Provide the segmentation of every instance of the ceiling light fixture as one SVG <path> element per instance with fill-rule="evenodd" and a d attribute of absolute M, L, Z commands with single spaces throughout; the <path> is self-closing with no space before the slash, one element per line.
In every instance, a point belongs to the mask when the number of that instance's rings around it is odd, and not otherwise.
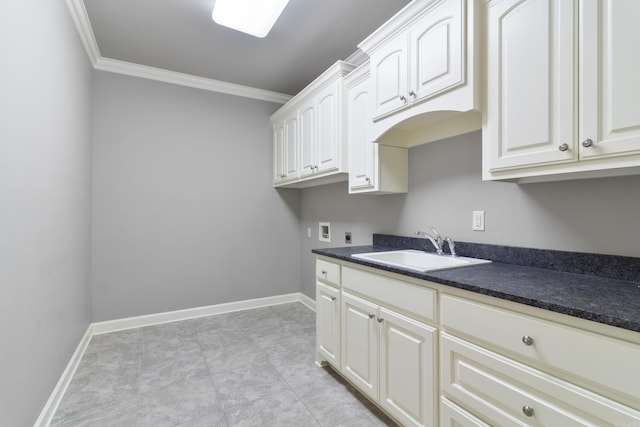
<path fill-rule="evenodd" d="M 263 38 L 267 35 L 286 6 L 289 0 L 216 0 L 213 8 L 212 17 L 216 23 L 253 36 Z"/>

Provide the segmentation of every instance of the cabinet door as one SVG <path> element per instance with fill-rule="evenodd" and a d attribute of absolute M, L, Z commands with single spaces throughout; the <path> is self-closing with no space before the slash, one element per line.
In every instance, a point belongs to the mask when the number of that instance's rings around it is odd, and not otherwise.
<path fill-rule="evenodd" d="M 581 56 L 580 93 L 581 99 L 580 142 L 590 139 L 592 143 L 586 147 L 580 145 L 580 159 L 591 159 L 623 155 L 640 154 L 640 85 L 637 80 L 640 75 L 640 53 L 636 44 L 640 37 L 639 23 L 640 13 L 640 2 L 636 0 L 604 0 L 597 2 L 584 0 L 581 4 Z"/>
<path fill-rule="evenodd" d="M 408 87 L 408 59 L 407 55 L 408 45 L 407 35 L 403 33 L 372 54 L 370 59 L 371 73 L 374 89 L 375 97 L 373 101 L 374 109 L 374 119 L 385 114 L 407 105 Z"/>
<path fill-rule="evenodd" d="M 284 128 L 284 176 L 285 174 L 284 180 L 287 181 L 298 179 L 298 160 L 297 156 L 298 144 L 298 120 L 297 111 L 285 119 Z"/>
<path fill-rule="evenodd" d="M 285 178 L 284 166 L 285 146 L 284 122 L 277 122 L 273 128 L 274 134 L 273 157 L 274 161 L 273 170 L 273 183 L 276 184 L 282 182 Z"/>
<path fill-rule="evenodd" d="M 377 145 L 371 142 L 370 135 L 372 120 L 370 98 L 369 79 L 366 79 L 357 85 L 349 89 L 347 96 L 348 100 L 347 109 L 349 155 L 349 186 L 350 190 L 361 190 L 374 187 L 375 177 L 374 175 L 375 171 L 374 162 L 376 161 Z"/>
<path fill-rule="evenodd" d="M 337 169 L 340 163 L 340 125 L 339 114 L 341 113 L 339 106 L 340 91 L 339 82 L 328 87 L 317 95 L 317 131 L 316 135 L 317 139 L 317 172 L 321 172 L 330 170 Z"/>
<path fill-rule="evenodd" d="M 371 303 L 347 293 L 342 293 L 342 373 L 360 389 L 374 400 L 378 400 L 378 326 L 376 319 L 378 307 Z"/>
<path fill-rule="evenodd" d="M 506 0 L 488 3 L 487 18 L 487 89 L 483 143 L 488 145 L 485 154 L 489 169 L 493 171 L 528 166 L 576 161 L 577 157 L 576 142 L 577 111 L 575 86 L 576 64 L 574 50 L 576 43 L 576 1 L 538 0 Z"/>
<path fill-rule="evenodd" d="M 316 329 L 317 349 L 319 360 L 324 360 L 339 369 L 340 365 L 340 294 L 339 289 L 317 282 L 316 287 Z"/>
<path fill-rule="evenodd" d="M 395 417 L 407 426 L 435 426 L 437 421 L 435 407 L 438 401 L 437 385 L 435 344 L 437 337 L 436 329 L 384 308 L 380 308 L 380 316 L 376 319 L 380 326 L 380 404 Z"/>
<path fill-rule="evenodd" d="M 410 78 L 409 91 L 409 101 L 415 101 L 432 97 L 454 87 L 464 83 L 466 26 L 464 15 L 466 0 L 447 0 L 442 2 L 424 17 L 410 28 L 410 52 L 411 57 L 409 71 Z"/>
<path fill-rule="evenodd" d="M 303 177 L 315 173 L 316 161 L 316 152 L 315 105 L 315 100 L 312 99 L 299 109 L 300 115 L 300 176 Z"/>

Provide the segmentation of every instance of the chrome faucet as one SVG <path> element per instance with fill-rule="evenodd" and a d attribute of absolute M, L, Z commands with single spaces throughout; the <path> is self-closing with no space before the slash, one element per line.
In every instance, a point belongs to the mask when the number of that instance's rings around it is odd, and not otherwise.
<path fill-rule="evenodd" d="M 447 242 L 452 256 L 457 256 L 455 249 L 455 243 L 452 238 L 447 237 L 443 238 L 437 230 L 432 226 L 427 226 L 433 234 L 423 231 L 416 231 L 416 236 L 423 236 L 427 238 L 432 243 L 435 248 L 438 255 L 444 255 L 443 246 L 444 242 Z"/>
<path fill-rule="evenodd" d="M 433 236 L 427 232 L 423 231 L 416 231 L 416 236 L 423 236 L 430 240 L 435 248 L 438 255 L 443 255 L 443 240 L 441 236 L 437 230 L 432 226 L 427 226 L 434 234 Z"/>

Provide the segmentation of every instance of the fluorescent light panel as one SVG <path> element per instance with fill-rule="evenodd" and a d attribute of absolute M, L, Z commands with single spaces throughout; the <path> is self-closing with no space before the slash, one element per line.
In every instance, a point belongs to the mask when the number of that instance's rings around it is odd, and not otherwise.
<path fill-rule="evenodd" d="M 286 6 L 289 0 L 216 0 L 213 8 L 212 17 L 215 22 L 219 24 L 251 35 L 257 37 L 263 38 L 267 35 Z"/>

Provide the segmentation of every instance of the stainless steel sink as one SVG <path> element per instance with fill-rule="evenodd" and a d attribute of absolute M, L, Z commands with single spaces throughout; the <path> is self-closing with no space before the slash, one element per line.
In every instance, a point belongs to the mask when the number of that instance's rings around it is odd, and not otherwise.
<path fill-rule="evenodd" d="M 447 255 L 441 255 L 415 250 L 396 250 L 398 251 L 375 252 L 350 255 L 354 258 L 360 259 L 371 262 L 415 271 L 424 272 L 443 270 L 490 263 L 490 260 L 479 259 L 466 257 L 454 257 Z"/>

